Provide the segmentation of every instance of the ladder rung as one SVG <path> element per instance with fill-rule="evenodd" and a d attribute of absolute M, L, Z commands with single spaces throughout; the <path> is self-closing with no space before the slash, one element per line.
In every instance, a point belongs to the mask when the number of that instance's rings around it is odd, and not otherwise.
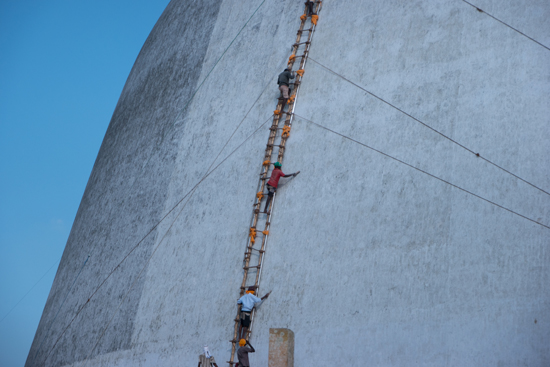
<path fill-rule="evenodd" d="M 260 253 L 265 253 L 265 250 L 263 250 L 252 248 L 247 248 L 250 250 L 258 251 Z M 249 251 L 245 252 L 245 256 L 251 255 L 251 252 L 247 252 Z"/>
<path fill-rule="evenodd" d="M 262 250 L 254 248 L 255 247 L 249 246 L 247 248 L 248 250 L 252 250 L 261 252 Z M 248 252 L 248 251 L 244 253 L 246 254 L 250 252 Z"/>
<path fill-rule="evenodd" d="M 297 34 L 304 32 L 312 31 L 312 28 L 308 29 L 300 30 L 298 30 Z"/>
<path fill-rule="evenodd" d="M 244 270 L 247 270 L 253 268 L 258 268 L 258 269 L 262 266 L 260 265 L 256 265 L 258 266 L 253 266 L 243 267 Z"/>
<path fill-rule="evenodd" d="M 296 43 L 291 46 L 295 47 L 298 46 L 302 44 L 311 44 L 311 41 L 305 41 L 307 42 Z"/>

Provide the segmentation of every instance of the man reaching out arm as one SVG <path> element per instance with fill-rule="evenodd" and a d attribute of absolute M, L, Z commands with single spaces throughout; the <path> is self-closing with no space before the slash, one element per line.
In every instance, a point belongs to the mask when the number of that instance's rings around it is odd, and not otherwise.
<path fill-rule="evenodd" d="M 265 208 L 265 213 L 269 214 L 268 211 L 269 205 L 277 189 L 279 181 L 281 177 L 293 177 L 300 173 L 300 171 L 290 174 L 284 174 L 281 169 L 282 165 L 279 161 L 273 164 L 275 167 L 273 171 L 269 180 L 266 185 L 268 191 L 268 195 Z"/>

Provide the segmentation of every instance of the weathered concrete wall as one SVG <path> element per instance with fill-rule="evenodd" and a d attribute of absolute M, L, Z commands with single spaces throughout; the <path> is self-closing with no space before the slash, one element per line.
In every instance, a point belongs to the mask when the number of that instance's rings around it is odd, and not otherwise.
<path fill-rule="evenodd" d="M 215 171 L 131 253 L 94 295 L 94 290 L 150 229 L 201 179 L 212 162 L 218 164 L 272 114 L 276 101 L 275 75 L 282 69 L 297 29 L 303 1 L 266 1 L 213 70 L 213 66 L 261 1 L 172 1 L 145 44 L 128 79 L 95 164 L 26 365 L 45 366 L 81 365 L 108 366 L 167 366 L 195 364 L 205 342 L 218 362 L 227 361 L 242 271 L 241 265 L 256 186 L 268 132 L 266 126 Z M 258 352 L 250 356 L 252 365 L 267 365 L 270 327 L 287 327 L 295 332 L 295 366 L 336 365 L 345 357 L 351 366 L 450 365 L 547 366 L 550 362 L 549 230 L 298 118 L 287 146 L 284 171 L 303 173 L 279 189 L 261 287 L 274 292 L 257 315 L 252 342 Z M 550 51 L 461 1 L 325 1 L 311 50 L 311 57 L 459 142 L 545 190 L 549 190 Z M 550 224 L 550 197 L 482 160 L 397 111 L 309 61 L 295 113 L 355 139 L 546 225 Z M 478 6 L 544 44 L 550 45 L 549 2 L 478 1 Z M 253 109 L 217 159 L 218 154 L 252 105 Z M 184 112 L 191 94 L 208 77 Z M 107 325 L 106 333 L 92 354 L 92 348 Z"/>

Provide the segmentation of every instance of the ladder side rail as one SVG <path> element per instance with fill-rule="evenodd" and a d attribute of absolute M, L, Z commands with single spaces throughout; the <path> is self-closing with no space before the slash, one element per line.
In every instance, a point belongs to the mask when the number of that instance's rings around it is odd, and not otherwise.
<path fill-rule="evenodd" d="M 299 44 L 301 40 L 301 34 L 303 33 L 304 25 L 305 27 L 305 22 L 303 19 L 300 23 L 299 29 L 297 33 L 297 36 L 295 44 Z M 293 53 L 294 55 L 296 51 L 295 47 L 297 46 L 295 46 L 291 49 L 293 49 Z M 304 14 L 305 12 L 307 10 L 304 10 Z"/>
<path fill-rule="evenodd" d="M 245 258 L 243 262 L 243 278 L 240 289 L 240 296 L 244 295 L 247 284 L 246 284 L 249 277 L 250 264 L 254 243 L 250 242 L 252 241 L 249 235 L 246 242 L 246 247 Z M 271 157 L 273 154 L 273 146 L 269 144 L 273 144 L 277 137 L 277 133 L 280 122 L 280 116 L 275 116 L 268 140 L 268 146 L 266 148 L 266 152 L 265 156 L 271 161 Z M 240 312 L 238 312 L 235 321 L 234 332 L 234 336 L 232 344 L 232 360 L 234 355 L 236 347 L 236 340 L 238 333 L 240 321 L 239 316 Z M 267 180 L 260 177 L 257 187 L 258 193 L 260 190 L 264 192 Z M 250 229 L 257 226 L 259 213 L 254 213 L 251 219 Z M 269 172 L 269 165 L 265 166 L 262 164 L 260 176 L 267 176 Z M 256 275 L 260 271 L 262 263 L 263 253 L 259 252 L 259 266 L 256 270 Z M 261 207 L 261 200 L 257 200 L 258 211 Z M 262 238 L 262 242 L 266 241 Z"/>
<path fill-rule="evenodd" d="M 259 289 L 260 283 L 260 278 L 263 266 L 264 255 L 266 251 L 266 248 L 269 235 L 269 231 L 271 222 L 271 218 L 273 211 L 275 199 L 276 194 L 274 193 L 272 200 L 271 209 L 270 214 L 266 218 L 265 227 L 264 225 L 264 230 L 268 234 L 263 234 L 262 243 L 261 247 L 258 261 L 258 265 L 260 265 L 256 274 L 256 277 L 254 285 Z"/>
<path fill-rule="evenodd" d="M 294 97 L 293 101 L 291 102 L 292 106 L 289 106 L 289 113 L 286 113 L 285 126 L 291 126 L 293 119 L 293 115 L 297 101 L 299 91 L 301 82 L 304 77 L 298 76 L 296 84 L 292 94 Z M 312 31 L 308 35 L 308 41 L 305 42 L 304 51 L 304 55 L 301 59 L 299 69 L 303 69 L 304 64 L 305 65 L 304 61 L 306 60 L 308 55 L 312 37 L 314 30 L 314 26 L 312 23 Z M 278 157 L 278 161 L 282 162 L 284 155 L 284 151 L 286 148 L 286 141 L 289 137 L 282 137 L 279 147 Z M 299 46 L 295 46 L 296 50 Z M 302 21 L 305 23 L 306 20 Z"/>
<path fill-rule="evenodd" d="M 258 288 L 256 289 L 260 290 L 259 289 L 263 267 L 263 266 L 259 269 L 258 273 L 258 277 L 256 283 Z M 249 336 L 252 332 L 252 331 L 254 324 L 255 315 L 251 313 L 251 323 L 248 332 Z M 272 207 L 271 213 L 273 213 L 273 210 L 275 202 L 275 196 L 274 194 L 272 201 L 271 207 Z M 266 250 L 268 241 L 268 236 L 266 236 L 265 239 L 264 251 Z M 271 222 L 271 218 L 273 214 L 270 214 L 266 222 L 269 221 L 270 224 Z"/>
<path fill-rule="evenodd" d="M 316 24 L 311 23 L 312 32 L 309 32 L 308 39 L 309 44 L 306 44 L 307 48 L 307 52 L 303 58 L 301 60 L 301 69 L 304 69 L 307 62 L 307 60 L 309 56 L 309 49 L 311 46 L 312 41 L 316 28 Z M 322 8 L 322 1 L 318 1 L 317 4 L 316 10 L 316 14 L 319 14 Z"/>
<path fill-rule="evenodd" d="M 264 255 L 268 240 L 268 234 L 263 239 L 261 248 L 264 252 L 259 253 L 259 260 L 258 265 L 260 265 L 257 269 L 255 285 L 258 292 L 261 279 L 261 275 L 263 270 L 263 255 Z M 303 69 L 307 60 L 309 49 L 316 25 L 312 24 L 312 31 L 308 35 L 308 42 L 305 47 L 304 56 L 301 60 L 300 65 L 300 69 Z M 291 126 L 298 95 L 300 84 L 295 87 L 295 91 L 293 94 L 295 97 L 292 103 L 292 112 L 288 114 L 285 122 L 285 126 Z M 281 137 L 281 142 L 279 148 L 278 161 L 282 162 L 284 155 L 284 148 L 287 138 Z M 251 335 L 254 321 L 254 312 L 251 315 L 251 324 L 247 334 Z M 269 214 L 266 223 L 265 230 L 269 230 L 271 214 Z M 272 213 L 275 205 L 275 194 L 272 200 L 270 213 Z M 321 3 L 317 2 L 317 14 L 320 9 Z M 305 20 L 301 22 L 301 29 L 303 29 L 305 22 Z M 295 46 L 293 51 L 297 51 L 298 46 Z M 301 81 L 303 77 L 300 77 L 300 83 Z M 302 35 L 300 31 L 298 35 Z M 282 145 L 283 150 L 280 149 Z M 299 43 L 300 39 L 296 42 Z"/>
<path fill-rule="evenodd" d="M 258 266 L 254 285 L 256 288 L 257 294 L 259 295 L 261 273 L 263 268 L 263 259 L 267 244 L 268 235 L 264 235 L 262 239 L 262 245 L 260 249 L 262 251 L 264 251 L 259 253 Z M 235 326 L 232 350 L 232 357 L 235 352 L 239 326 L 240 322 L 240 317 L 239 319 L 240 311 L 235 320 Z M 251 312 L 251 323 L 246 336 L 244 337 L 248 340 L 252 332 L 252 329 L 255 312 L 254 307 Z M 266 230 L 268 230 L 272 214 L 269 214 L 266 219 Z M 271 208 L 275 207 L 274 206 L 275 200 L 275 193 L 272 200 Z"/>
<path fill-rule="evenodd" d="M 304 69 L 307 62 L 312 41 L 314 33 L 315 33 L 316 25 L 311 22 L 311 31 L 308 35 L 308 40 L 305 44 L 304 56 L 301 58 L 300 65 L 299 69 Z M 293 119 L 294 115 L 295 107 L 297 103 L 299 91 L 303 77 L 299 77 L 298 83 L 295 86 L 293 95 L 295 96 L 294 100 L 292 103 L 291 111 L 287 114 L 287 118 L 285 122 L 285 126 L 292 126 Z M 286 140 L 289 138 L 283 138 L 280 144 L 278 156 L 278 161 L 282 162 L 284 155 L 284 151 L 286 147 Z M 321 8 L 322 1 L 317 2 L 316 12 L 318 15 Z M 301 23 L 305 23 L 305 19 L 304 21 Z"/>
<path fill-rule="evenodd" d="M 232 341 L 232 350 L 231 355 L 230 362 L 233 362 L 234 355 L 236 350 L 236 346 L 238 334 L 238 330 L 240 321 L 239 317 L 240 313 L 240 307 L 235 320 L 234 333 L 234 335 Z"/>
<path fill-rule="evenodd" d="M 297 33 L 296 41 L 292 48 L 291 47 L 291 52 L 294 56 L 296 54 L 298 47 L 299 42 L 300 44 L 301 38 L 305 24 L 306 19 L 302 20 L 301 21 L 299 29 Z M 295 59 L 292 59 L 292 61 L 289 60 L 288 64 L 287 62 L 287 68 L 288 66 L 291 70 Z M 307 10 L 304 10 L 304 15 L 306 11 Z"/>
<path fill-rule="evenodd" d="M 246 243 L 245 258 L 243 261 L 244 272 L 240 292 L 241 297 L 245 293 L 246 283 L 248 279 L 251 254 L 253 252 L 248 249 L 254 247 L 249 235 Z M 281 119 L 277 114 L 274 118 L 270 132 L 266 149 L 266 156 L 269 156 L 269 160 L 271 161 L 271 157 L 273 153 L 273 144 L 277 136 L 278 128 Z M 256 228 L 258 223 L 259 211 L 261 207 L 261 200 L 257 200 L 258 210 L 257 214 L 254 212 L 251 220 L 251 224 L 249 228 Z M 264 193 L 266 182 L 268 180 L 260 178 L 257 188 L 259 193 L 259 188 Z M 269 172 L 269 166 L 262 165 L 260 176 L 265 175 L 266 179 Z"/>
<path fill-rule="evenodd" d="M 304 53 L 300 61 L 300 69 L 304 69 L 307 60 L 311 43 L 316 26 L 312 23 L 307 37 L 308 41 L 300 43 L 306 21 L 309 17 L 301 21 L 295 44 L 292 48 L 292 54 L 295 56 L 301 43 L 305 45 Z M 266 149 L 265 159 L 271 160 L 274 151 L 273 147 L 276 139 L 282 114 L 275 115 Z M 258 258 L 258 265 L 256 268 L 256 278 L 254 284 L 259 293 L 260 284 L 263 267 L 264 255 L 267 247 L 269 234 L 263 236 Z M 243 295 L 246 283 L 250 274 L 248 273 L 254 244 L 249 235 L 247 242 L 245 255 L 243 281 L 241 288 L 241 296 Z M 292 126 L 294 113 L 301 81 L 304 77 L 299 77 L 298 83 L 295 83 L 294 94 L 294 99 L 292 102 L 291 112 L 286 114 L 284 126 Z M 240 324 L 240 307 L 235 321 L 234 334 L 234 338 L 232 342 L 232 350 L 229 365 L 235 364 L 234 359 L 236 349 L 236 340 Z M 264 192 L 270 165 L 262 165 L 259 182 L 257 187 L 258 191 Z M 257 228 L 258 222 L 259 212 L 261 208 L 261 199 L 257 197 L 257 201 L 254 205 L 258 210 L 254 212 L 250 228 Z M 265 231 L 269 231 L 274 207 L 276 194 L 274 193 L 271 204 L 271 209 L 266 219 Z M 288 138 L 281 135 L 281 140 L 278 151 L 278 160 L 282 162 L 286 141 Z M 247 341 L 251 334 L 255 317 L 255 310 L 253 309 L 251 313 L 251 323 L 246 335 Z M 316 1 L 316 13 L 318 14 L 322 5 L 322 1 Z M 287 63 L 291 70 L 296 59 L 294 58 Z M 277 109 L 283 106 L 280 101 L 277 105 Z"/>
<path fill-rule="evenodd" d="M 274 143 L 277 135 L 277 130 L 273 129 L 272 128 L 278 128 L 280 121 L 280 117 L 275 116 L 272 126 L 268 140 L 265 157 L 271 161 L 271 154 L 272 156 L 273 147 L 269 145 Z M 259 179 L 256 192 L 262 191 L 263 192 L 265 188 L 266 180 L 261 178 L 263 176 L 267 177 L 269 170 L 269 166 L 265 166 L 262 164 L 260 171 L 260 179 Z M 254 228 L 257 226 L 258 218 L 259 213 L 253 212 L 249 228 Z M 261 205 L 261 200 L 257 200 L 254 206 L 259 206 L 255 209 L 260 209 Z M 250 241 L 250 237 L 247 237 L 246 248 L 248 248 Z"/>

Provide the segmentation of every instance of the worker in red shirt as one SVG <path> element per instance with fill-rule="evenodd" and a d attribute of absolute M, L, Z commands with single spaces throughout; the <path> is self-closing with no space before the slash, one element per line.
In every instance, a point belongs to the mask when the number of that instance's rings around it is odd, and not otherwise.
<path fill-rule="evenodd" d="M 301 172 L 299 171 L 292 174 L 285 175 L 281 169 L 282 165 L 279 161 L 273 164 L 275 167 L 267 184 L 268 195 L 265 208 L 265 213 L 269 214 L 268 211 L 269 205 L 278 186 L 279 180 L 282 177 L 294 177 Z"/>

